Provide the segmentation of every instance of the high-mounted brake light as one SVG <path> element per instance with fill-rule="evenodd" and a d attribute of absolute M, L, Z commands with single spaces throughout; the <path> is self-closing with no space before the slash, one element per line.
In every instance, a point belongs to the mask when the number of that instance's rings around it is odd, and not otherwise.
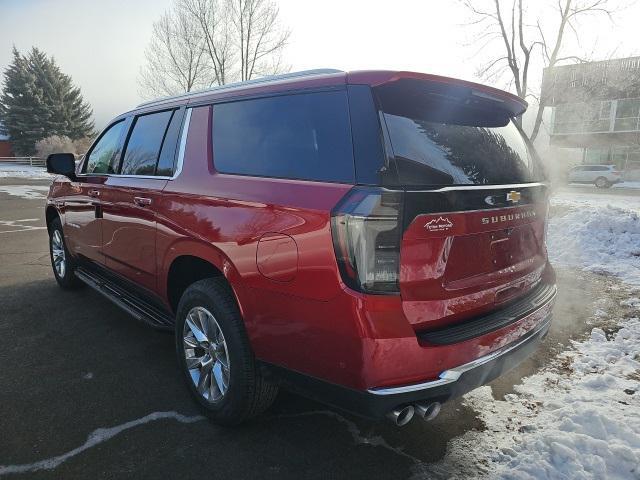
<path fill-rule="evenodd" d="M 399 290 L 399 273 L 401 230 L 401 215 L 403 199 L 403 192 L 371 187 L 354 187 L 336 207 L 332 213 L 331 226 L 335 254 L 342 278 L 346 285 L 357 291 L 374 294 L 397 294 Z"/>

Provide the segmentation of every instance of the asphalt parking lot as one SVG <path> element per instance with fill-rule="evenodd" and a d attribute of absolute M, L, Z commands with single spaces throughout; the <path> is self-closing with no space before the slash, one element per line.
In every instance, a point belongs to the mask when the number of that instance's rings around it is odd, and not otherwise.
<path fill-rule="evenodd" d="M 222 478 L 407 478 L 447 471 L 445 466 L 439 464 L 451 439 L 471 429 L 483 429 L 473 410 L 456 401 L 446 405 L 438 418 L 429 424 L 416 419 L 400 430 L 387 422 L 371 423 L 283 391 L 270 411 L 250 424 L 234 429 L 220 428 L 203 419 L 189 397 L 175 362 L 173 337 L 141 325 L 89 288 L 74 292 L 62 292 L 51 274 L 43 209 L 47 180 L 0 178 L 0 473 L 12 478 Z M 522 376 L 538 370 L 571 339 L 590 329 L 585 320 L 592 312 L 592 303 L 611 280 L 559 270 L 559 294 L 553 327 L 543 347 L 522 365 L 494 383 L 494 395 L 505 395 Z"/>

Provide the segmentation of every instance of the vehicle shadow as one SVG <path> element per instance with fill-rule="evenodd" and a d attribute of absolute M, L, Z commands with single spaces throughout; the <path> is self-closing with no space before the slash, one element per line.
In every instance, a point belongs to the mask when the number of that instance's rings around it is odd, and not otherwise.
<path fill-rule="evenodd" d="M 187 392 L 175 361 L 174 337 L 137 322 L 90 288 L 62 292 L 51 279 L 0 287 L 3 308 L 0 323 L 0 358 L 3 369 L 0 402 L 5 413 L 1 418 L 0 465 L 26 464 L 63 454 L 83 445 L 96 429 L 121 425 L 154 412 L 178 412 L 192 417 L 201 414 Z M 375 478 L 386 472 L 393 477 L 409 476 L 411 469 L 421 462 L 434 462 L 444 457 L 448 440 L 474 428 L 482 428 L 473 411 L 455 402 L 446 405 L 438 419 L 428 423 L 416 418 L 407 426 L 399 428 L 386 421 L 375 422 L 345 413 L 282 390 L 273 406 L 262 416 L 239 428 L 221 428 L 204 419 L 184 426 L 167 420 L 127 430 L 112 439 L 72 457 L 53 470 L 37 473 L 48 478 L 82 478 L 88 471 L 129 472 L 139 478 L 187 469 L 192 473 L 210 471 L 212 450 L 225 457 L 223 468 L 232 473 L 242 466 L 247 477 L 300 478 L 312 466 L 325 465 L 309 477 L 354 478 Z"/>

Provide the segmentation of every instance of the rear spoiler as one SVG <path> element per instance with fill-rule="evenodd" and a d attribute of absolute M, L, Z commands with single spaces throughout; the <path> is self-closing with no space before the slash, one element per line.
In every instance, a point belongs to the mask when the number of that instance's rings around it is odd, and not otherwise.
<path fill-rule="evenodd" d="M 455 89 L 461 94 L 478 99 L 483 99 L 497 104 L 511 117 L 518 117 L 526 111 L 528 103 L 519 97 L 508 92 L 481 84 L 442 76 L 406 71 L 357 71 L 347 73 L 347 84 L 367 84 L 374 88 L 400 83 L 413 83 L 417 81 L 435 86 L 439 84 L 442 87 L 451 87 Z"/>

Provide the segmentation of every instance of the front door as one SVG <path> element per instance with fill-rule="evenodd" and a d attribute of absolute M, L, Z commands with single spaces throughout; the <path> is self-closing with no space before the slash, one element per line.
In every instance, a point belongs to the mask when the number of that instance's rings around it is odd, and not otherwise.
<path fill-rule="evenodd" d="M 180 126 L 184 109 L 172 109 L 136 116 L 132 121 L 132 128 L 125 145 L 117 175 L 110 176 L 105 183 L 105 191 L 102 201 L 102 249 L 108 269 L 130 280 L 152 292 L 156 292 L 156 207 L 160 195 L 172 174 Z"/>
<path fill-rule="evenodd" d="M 166 179 L 123 177 L 116 176 L 108 179 L 102 207 L 103 211 L 103 250 L 107 267 L 112 271 L 118 273 L 151 291 L 156 290 L 156 216 L 154 210 L 159 195 L 166 184 Z"/>
<path fill-rule="evenodd" d="M 104 265 L 104 256 L 102 252 L 102 201 L 105 191 L 104 185 L 108 174 L 113 172 L 118 161 L 126 126 L 125 120 L 119 120 L 112 124 L 104 131 L 88 153 L 76 180 L 70 184 L 70 193 L 65 199 L 65 236 L 71 251 L 75 254 Z"/>

